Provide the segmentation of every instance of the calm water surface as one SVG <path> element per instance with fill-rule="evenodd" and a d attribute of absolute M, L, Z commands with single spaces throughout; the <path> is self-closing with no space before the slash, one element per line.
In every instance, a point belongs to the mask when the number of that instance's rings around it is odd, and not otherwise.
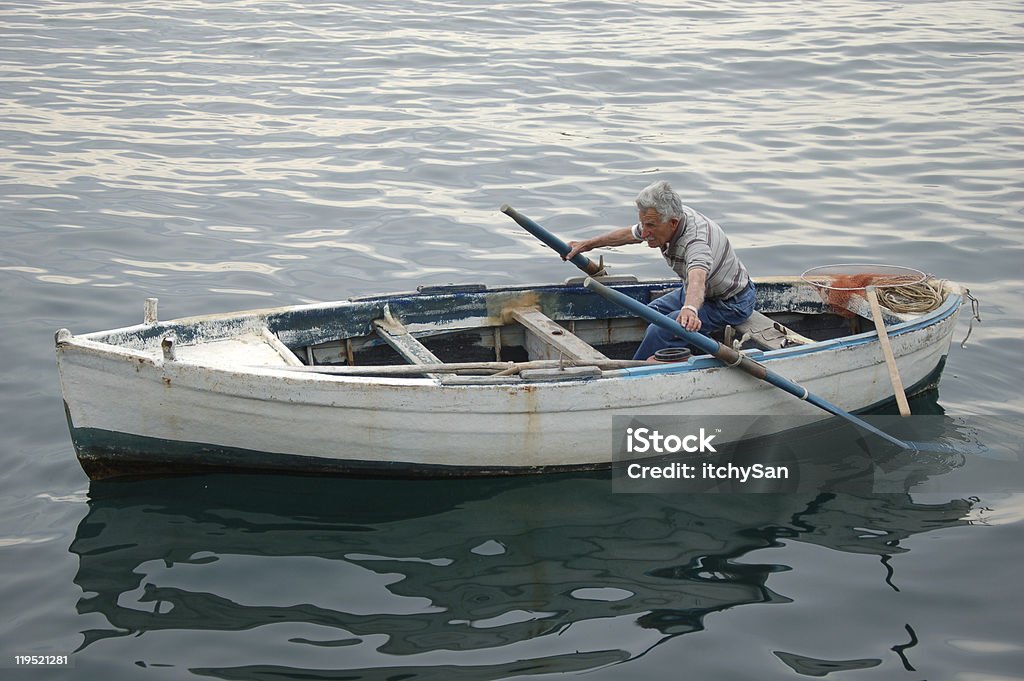
<path fill-rule="evenodd" d="M 0 5 L 0 257 L 3 471 L 0 481 L 0 668 L 11 668 L 17 654 L 70 654 L 74 668 L 17 671 L 37 678 L 532 678 L 588 672 L 588 678 L 792 679 L 812 678 L 1022 680 L 1024 498 L 1013 465 L 976 458 L 870 471 L 861 490 L 821 494 L 664 496 L 612 494 L 604 476 L 412 483 L 225 476 L 90 486 L 73 458 L 56 379 L 51 336 L 59 326 L 82 332 L 136 323 L 146 296 L 160 297 L 162 317 L 324 300 L 447 282 L 503 284 L 560 280 L 573 273 L 496 210 L 506 201 L 570 239 L 631 222 L 634 193 L 653 179 L 669 179 L 689 203 L 723 223 L 754 275 L 785 274 L 839 261 L 905 264 L 962 282 L 983 302 L 966 350 L 953 343 L 940 391 L 914 403 L 915 410 L 944 415 L 950 425 L 984 416 L 985 437 L 1020 446 L 1024 203 L 1024 15 L 1018 2 L 539 2 L 535 3 L 431 2 L 41 2 Z M 660 277 L 661 259 L 636 246 L 606 254 L 615 272 Z M 956 341 L 969 331 L 966 309 Z"/>

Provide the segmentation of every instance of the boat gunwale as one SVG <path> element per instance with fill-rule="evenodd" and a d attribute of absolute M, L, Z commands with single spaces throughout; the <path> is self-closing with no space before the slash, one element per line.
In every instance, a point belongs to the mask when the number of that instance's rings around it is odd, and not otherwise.
<path fill-rule="evenodd" d="M 135 335 L 145 339 L 149 337 L 146 332 L 173 327 L 198 326 L 222 321 L 236 324 L 239 329 L 258 329 L 261 321 L 266 325 L 279 317 L 307 312 L 330 311 L 377 302 L 385 303 L 391 300 L 436 297 L 484 296 L 525 292 L 569 290 L 587 292 L 584 286 L 574 278 L 560 283 L 546 283 L 499 286 L 470 291 L 456 290 L 447 293 L 441 286 L 425 292 L 412 291 L 362 296 L 340 300 L 213 313 L 180 317 L 149 323 L 144 322 L 111 329 L 92 331 L 72 336 L 104 343 L 100 338 Z M 610 285 L 614 288 L 647 288 L 653 290 L 657 287 L 676 288 L 680 285 L 679 279 L 663 278 L 641 280 L 615 281 Z M 754 277 L 755 285 L 794 285 L 812 288 L 812 286 L 798 277 L 788 276 Z M 625 318 L 630 316 L 623 310 L 618 317 Z"/>
<path fill-rule="evenodd" d="M 423 295 L 442 296 L 467 294 L 482 295 L 576 288 L 576 284 L 565 282 L 561 284 L 521 285 L 451 293 L 440 291 L 387 294 L 364 298 L 178 318 L 150 324 L 146 323 L 80 335 L 59 335 L 57 342 L 58 350 L 71 346 L 92 354 L 150 364 L 159 368 L 167 362 L 158 350 L 144 350 L 103 341 L 96 338 L 147 334 L 149 340 L 163 330 L 221 322 L 231 326 L 237 332 L 250 332 L 270 326 L 269 321 L 275 316 L 298 312 L 338 310 L 368 302 L 385 302 L 399 297 Z M 456 388 L 506 388 L 523 385 L 561 385 L 601 380 L 677 374 L 721 368 L 723 363 L 709 355 L 700 355 L 679 363 L 653 364 L 649 366 L 604 370 L 598 377 L 564 378 L 526 383 L 518 379 L 506 382 L 474 384 L 470 381 L 447 384 L 439 377 L 356 376 L 296 371 L 284 367 L 237 364 L 218 365 L 181 359 L 171 360 L 178 365 L 195 367 L 225 375 L 273 377 L 276 381 L 285 378 L 296 383 L 317 382 L 323 383 L 428 386 Z M 759 362 L 772 362 L 876 342 L 879 334 L 874 329 L 860 333 L 772 350 L 749 350 L 744 353 Z M 888 337 L 896 337 L 935 325 L 957 312 L 962 300 L 960 287 L 952 282 L 945 282 L 943 303 L 933 310 L 887 327 Z M 767 277 L 754 280 L 759 284 L 811 286 L 797 277 Z M 653 279 L 644 281 L 616 282 L 619 287 L 641 286 L 652 290 L 659 285 L 671 286 L 676 280 Z"/>

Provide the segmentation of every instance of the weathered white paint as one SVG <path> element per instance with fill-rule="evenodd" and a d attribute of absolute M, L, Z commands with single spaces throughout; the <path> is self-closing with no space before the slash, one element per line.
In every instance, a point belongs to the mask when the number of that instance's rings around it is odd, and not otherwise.
<path fill-rule="evenodd" d="M 729 415 L 779 415 L 824 418 L 824 413 L 791 395 L 740 372 L 719 367 L 690 371 L 659 367 L 631 372 L 608 371 L 598 379 L 488 385 L 442 383 L 438 378 L 389 378 L 336 376 L 287 371 L 290 364 L 261 328 L 259 313 L 219 324 L 214 316 L 203 318 L 218 340 L 176 346 L 175 360 L 165 359 L 158 345 L 115 345 L 61 332 L 57 337 L 57 360 L 63 393 L 73 426 L 185 442 L 194 442 L 252 451 L 332 460 L 484 468 L 606 465 L 612 457 L 612 416 Z M 852 344 L 834 341 L 767 352 L 758 356 L 770 369 L 851 412 L 891 398 L 893 392 L 875 333 L 871 332 L 843 340 L 874 340 Z M 956 320 L 955 308 L 942 321 L 911 330 L 909 322 L 890 329 L 891 342 L 903 380 L 909 386 L 924 380 L 936 369 L 947 350 Z"/>
<path fill-rule="evenodd" d="M 678 372 L 660 366 L 626 377 L 625 372 L 611 371 L 594 380 L 497 385 L 445 384 L 435 378 L 390 378 L 337 376 L 287 371 L 280 353 L 268 343 L 256 317 L 226 322 L 221 340 L 178 347 L 175 361 L 165 361 L 158 348 L 123 347 L 67 335 L 60 336 L 57 351 L 63 394 L 73 426 L 170 440 L 326 459 L 387 463 L 430 464 L 474 468 L 601 465 L 612 458 L 612 415 L 744 414 L 826 416 L 814 407 L 741 372 L 720 367 Z M 852 339 L 876 338 L 873 342 L 848 345 L 835 341 L 823 342 L 821 352 L 808 352 L 809 346 L 773 351 L 757 357 L 771 369 L 851 412 L 891 398 L 892 390 L 874 331 Z M 956 311 L 941 321 L 912 331 L 900 324 L 890 330 L 893 350 L 907 386 L 923 380 L 934 370 L 947 351 L 957 316 Z"/>

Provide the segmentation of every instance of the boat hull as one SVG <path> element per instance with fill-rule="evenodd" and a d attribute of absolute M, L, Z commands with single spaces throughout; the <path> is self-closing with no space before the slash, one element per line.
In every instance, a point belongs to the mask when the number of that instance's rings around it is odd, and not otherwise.
<path fill-rule="evenodd" d="M 501 384 L 447 384 L 434 378 L 339 376 L 295 372 L 286 367 L 215 366 L 162 358 L 160 354 L 67 336 L 57 342 L 58 363 L 70 431 L 78 458 L 91 479 L 199 470 L 269 470 L 407 476 L 507 474 L 607 467 L 615 456 L 613 416 L 655 417 L 749 415 L 784 415 L 815 419 L 829 416 L 811 405 L 706 357 L 680 366 L 641 367 L 573 380 Z M 764 365 L 850 412 L 874 408 L 892 399 L 892 388 L 874 331 L 815 344 L 755 355 Z M 957 319 L 959 297 L 951 297 L 938 311 L 924 318 L 892 327 L 889 336 L 905 384 L 920 388 L 936 384 Z"/>

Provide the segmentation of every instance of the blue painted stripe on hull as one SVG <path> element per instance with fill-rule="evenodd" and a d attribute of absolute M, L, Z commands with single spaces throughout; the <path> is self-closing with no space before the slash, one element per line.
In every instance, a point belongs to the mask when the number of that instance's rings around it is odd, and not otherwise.
<path fill-rule="evenodd" d="M 819 342 L 811 346 L 799 346 L 749 355 L 762 364 L 781 359 L 786 359 L 878 342 L 877 332 L 871 331 L 855 335 Z M 712 357 L 704 355 L 676 364 L 663 364 L 621 369 L 617 372 L 626 377 L 634 377 L 649 376 L 653 374 L 672 374 L 721 367 L 723 363 Z M 957 312 L 962 301 L 961 296 L 951 296 L 944 304 L 924 319 L 903 323 L 889 327 L 887 334 L 890 338 L 919 330 L 942 323 Z"/>

